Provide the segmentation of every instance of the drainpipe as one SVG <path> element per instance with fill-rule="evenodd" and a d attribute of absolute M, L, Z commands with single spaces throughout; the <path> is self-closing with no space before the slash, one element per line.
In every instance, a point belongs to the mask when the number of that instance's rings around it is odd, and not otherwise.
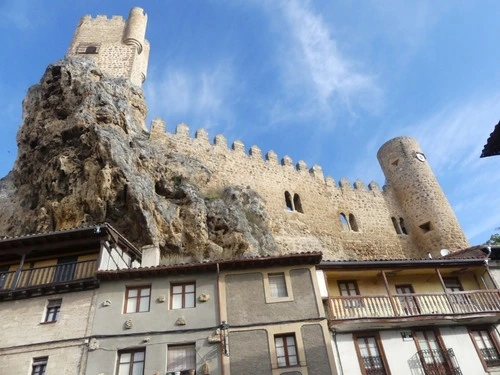
<path fill-rule="evenodd" d="M 220 269 L 218 261 L 216 264 L 217 270 L 217 293 L 218 313 L 218 317 L 219 329 L 222 329 L 222 324 L 221 318 L 222 312 L 220 296 Z M 221 339 L 220 356 L 221 375 L 225 375 L 225 374 L 224 351 L 222 345 L 222 341 Z M 222 337 L 222 333 L 221 331 L 221 335 Z"/>
<path fill-rule="evenodd" d="M 338 360 L 339 365 L 340 373 L 339 375 L 343 375 L 344 374 L 343 370 L 341 357 L 340 354 L 336 337 L 336 332 L 333 328 L 332 330 L 332 334 L 335 348 Z"/>

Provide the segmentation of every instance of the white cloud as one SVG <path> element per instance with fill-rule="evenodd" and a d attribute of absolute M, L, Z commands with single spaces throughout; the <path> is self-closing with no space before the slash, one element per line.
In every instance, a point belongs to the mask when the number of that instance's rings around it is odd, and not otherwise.
<path fill-rule="evenodd" d="M 144 89 L 148 102 L 149 112 L 154 117 L 162 117 L 177 118 L 188 115 L 190 116 L 190 121 L 194 121 L 193 128 L 203 127 L 208 130 L 216 125 L 223 127 L 230 127 L 233 116 L 230 108 L 227 104 L 236 85 L 230 64 L 220 63 L 217 67 L 199 70 L 168 66 L 159 72 L 153 68 Z M 189 120 L 181 117 L 178 122 Z"/>
<path fill-rule="evenodd" d="M 377 83 L 374 75 L 364 71 L 354 60 L 342 53 L 332 35 L 332 30 L 319 14 L 315 13 L 308 2 L 286 1 L 282 6 L 287 26 L 287 30 L 290 34 L 290 48 L 279 57 L 286 68 L 285 85 L 295 85 L 298 92 L 302 90 L 310 94 L 311 89 L 315 103 L 308 103 L 327 111 L 332 110 L 337 101 L 341 102 L 343 107 L 355 115 L 357 106 L 375 112 L 380 106 L 382 92 Z"/>

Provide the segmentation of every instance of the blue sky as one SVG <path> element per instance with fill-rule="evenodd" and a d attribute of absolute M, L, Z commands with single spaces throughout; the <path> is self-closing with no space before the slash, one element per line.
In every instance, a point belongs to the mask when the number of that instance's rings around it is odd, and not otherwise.
<path fill-rule="evenodd" d="M 326 174 L 338 181 L 343 177 L 368 183 L 373 179 L 383 186 L 384 178 L 376 158 L 378 147 L 395 136 L 410 135 L 418 140 L 472 244 L 484 243 L 500 224 L 500 157 L 478 159 L 482 148 L 500 117 L 500 22 L 500 1 L 328 0 L 324 1 L 238 0 L 129 1 L 3 0 L 0 4 L 0 40 L 3 58 L 0 76 L 0 176 L 6 175 L 13 165 L 17 153 L 15 137 L 21 121 L 21 103 L 29 86 L 38 82 L 48 64 L 64 57 L 78 21 L 84 14 L 127 15 L 130 7 L 143 7 L 149 16 L 147 37 L 152 45 L 148 77 L 144 87 L 149 109 L 149 119 L 162 116 L 171 132 L 179 122 L 186 122 L 193 132 L 198 128 L 206 128 L 211 137 L 223 133 L 230 142 L 240 138 L 248 148 L 256 144 L 265 152 L 273 150 L 281 157 L 288 155 L 295 161 L 304 160 L 309 166 L 320 164 Z"/>

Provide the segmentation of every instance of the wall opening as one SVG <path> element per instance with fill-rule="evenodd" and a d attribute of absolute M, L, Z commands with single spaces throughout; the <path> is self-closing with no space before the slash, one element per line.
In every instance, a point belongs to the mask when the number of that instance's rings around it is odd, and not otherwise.
<path fill-rule="evenodd" d="M 419 226 L 423 233 L 426 233 L 432 230 L 431 222 L 428 222 L 424 223 L 420 225 Z"/>
<path fill-rule="evenodd" d="M 339 215 L 340 221 L 342 225 L 344 231 L 349 231 L 349 224 L 347 220 L 346 215 L 344 213 L 340 213 Z"/>
<path fill-rule="evenodd" d="M 397 220 L 395 217 L 391 217 L 392 222 L 395 230 L 397 234 L 401 234 L 401 229 Z"/>
<path fill-rule="evenodd" d="M 401 218 L 399 220 L 399 225 L 402 233 L 406 235 L 408 234 L 408 232 L 405 225 L 404 220 L 405 219 Z"/>
<path fill-rule="evenodd" d="M 285 191 L 285 196 L 286 210 L 291 211 L 293 211 L 293 206 L 291 196 L 289 192 L 287 191 Z"/>
<path fill-rule="evenodd" d="M 303 213 L 302 205 L 301 204 L 300 197 L 296 192 L 294 195 L 293 203 L 296 211 Z"/>
<path fill-rule="evenodd" d="M 359 230 L 357 223 L 357 222 L 354 215 L 353 214 L 349 214 L 349 224 L 352 231 L 358 232 Z"/>

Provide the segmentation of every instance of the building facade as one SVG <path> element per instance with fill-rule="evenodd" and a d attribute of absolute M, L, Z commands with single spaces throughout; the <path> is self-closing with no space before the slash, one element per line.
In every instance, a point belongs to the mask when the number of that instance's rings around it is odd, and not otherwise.
<path fill-rule="evenodd" d="M 319 266 L 324 279 L 323 292 L 328 305 L 329 320 L 338 372 L 344 374 L 496 374 L 500 372 L 500 342 L 497 329 L 498 314 L 500 310 L 500 293 L 483 257 L 472 259 L 445 259 L 342 262 L 324 262 Z"/>

